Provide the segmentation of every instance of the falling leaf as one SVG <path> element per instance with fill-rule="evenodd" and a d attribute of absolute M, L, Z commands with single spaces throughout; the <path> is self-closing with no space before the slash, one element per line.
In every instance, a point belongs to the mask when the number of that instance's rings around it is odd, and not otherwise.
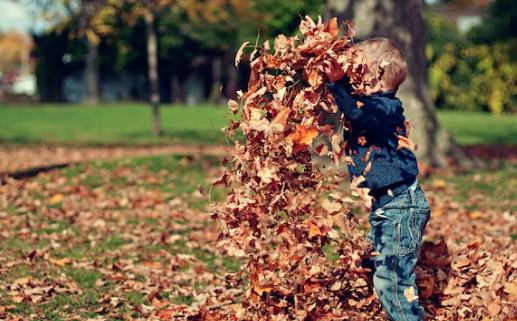
<path fill-rule="evenodd" d="M 413 302 L 414 300 L 418 300 L 418 297 L 415 292 L 415 288 L 412 286 L 408 287 L 404 290 L 404 296 L 409 303 Z"/>
<path fill-rule="evenodd" d="M 415 145 L 408 137 L 401 135 L 395 135 L 398 139 L 398 143 L 397 150 L 399 150 L 404 148 L 414 151 L 417 149 L 416 143 Z"/>
<path fill-rule="evenodd" d="M 287 121 L 291 112 L 288 108 L 286 108 L 282 110 L 277 114 L 272 122 L 272 123 L 281 124 L 285 124 Z"/>
<path fill-rule="evenodd" d="M 339 32 L 337 18 L 334 17 L 329 20 L 327 25 L 324 30 L 324 31 L 328 32 L 331 36 L 336 37 L 338 36 Z"/>
<path fill-rule="evenodd" d="M 233 100 L 230 99 L 228 102 L 228 107 L 230 111 L 231 109 L 232 113 L 237 113 L 239 107 L 239 103 L 237 101 Z"/>
<path fill-rule="evenodd" d="M 505 283 L 504 288 L 504 292 L 508 293 L 511 296 L 516 300 L 517 300 L 517 278 L 513 280 L 513 281 Z"/>
<path fill-rule="evenodd" d="M 317 127 L 308 127 L 296 124 L 296 131 L 288 136 L 286 139 L 292 140 L 294 142 L 298 144 L 305 145 L 311 145 L 313 141 L 318 135 L 318 131 Z"/>
<path fill-rule="evenodd" d="M 235 57 L 235 66 L 238 67 L 240 61 L 243 54 L 244 49 L 249 43 L 249 41 L 245 41 L 238 50 Z"/>

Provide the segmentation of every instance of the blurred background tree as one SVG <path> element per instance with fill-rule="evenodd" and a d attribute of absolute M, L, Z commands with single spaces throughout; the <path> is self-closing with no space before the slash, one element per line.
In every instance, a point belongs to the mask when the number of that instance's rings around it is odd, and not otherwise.
<path fill-rule="evenodd" d="M 509 0 L 495 0 L 491 4 L 486 15 L 480 23 L 464 34 L 459 33 L 450 23 L 432 12 L 428 12 L 429 38 L 429 44 L 427 50 L 427 56 L 430 62 L 430 81 L 432 97 L 437 106 L 446 109 L 488 111 L 498 115 L 504 112 L 515 112 L 517 108 L 516 94 L 517 63 L 517 2 Z"/>
<path fill-rule="evenodd" d="M 165 102 L 182 103 L 195 106 L 205 102 L 220 104 L 227 98 L 234 98 L 237 90 L 245 88 L 249 72 L 245 61 L 235 68 L 233 58 L 238 47 L 245 41 L 261 43 L 282 33 L 289 35 L 296 33 L 301 16 L 308 15 L 315 18 L 325 12 L 329 16 L 339 16 L 342 20 L 354 18 L 359 40 L 369 35 L 392 34 L 401 41 L 406 41 L 399 32 L 423 30 L 412 42 L 404 45 L 421 70 L 414 75 L 416 84 L 425 83 L 421 97 L 428 95 L 433 99 L 427 105 L 445 109 L 487 111 L 497 114 L 516 111 L 516 17 L 515 0 L 442 0 L 426 6 L 423 0 L 413 0 L 408 2 L 368 0 L 360 1 L 344 1 L 328 0 L 326 4 L 319 0 L 280 2 L 273 0 L 156 0 L 152 1 L 122 0 L 11 0 L 25 5 L 52 23 L 46 32 L 33 35 L 35 44 L 33 52 L 40 102 L 56 101 L 79 102 L 152 101 L 155 134 L 160 134 L 159 104 Z M 463 8 L 467 11 L 474 2 L 490 5 L 483 20 L 468 32 L 461 31 L 450 22 L 440 8 Z M 430 142 L 444 141 L 430 108 L 428 114 L 410 115 L 414 119 L 425 116 L 425 133 L 436 132 Z M 421 153 L 437 149 L 420 143 Z M 410 25 L 418 15 L 422 22 L 415 29 Z M 436 163 L 444 164 L 449 153 L 445 152 Z M 397 27 L 389 30 L 389 24 Z"/>

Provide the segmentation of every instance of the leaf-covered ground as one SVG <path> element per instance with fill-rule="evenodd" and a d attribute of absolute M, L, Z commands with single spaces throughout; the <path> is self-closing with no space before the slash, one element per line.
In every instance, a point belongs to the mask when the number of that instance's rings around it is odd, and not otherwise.
<path fill-rule="evenodd" d="M 89 163 L 51 171 L 29 179 L 9 180 L 0 187 L 0 237 L 1 241 L 0 268 L 0 319 L 102 320 L 147 318 L 172 304 L 189 304 L 201 299 L 202 294 L 221 283 L 225 272 L 238 270 L 239 263 L 220 256 L 214 245 L 217 231 L 204 208 L 208 199 L 199 192 L 198 185 L 207 183 L 220 174 L 219 159 L 206 157 L 202 158 L 175 156 L 153 158 Z M 211 197 L 218 198 L 215 190 Z"/>
<path fill-rule="evenodd" d="M 168 319 L 184 307 L 199 308 L 203 303 L 229 305 L 238 303 L 246 285 L 246 279 L 239 283 L 225 278 L 226 273 L 239 271 L 240 262 L 222 255 L 215 245 L 218 230 L 207 211 L 208 193 L 212 200 L 221 199 L 223 191 L 214 188 L 209 194 L 208 184 L 222 174 L 219 157 L 169 156 L 89 162 L 53 170 L 21 179 L 7 179 L 0 187 L 0 320 L 153 320 Z M 500 266 L 517 268 L 517 170 L 515 161 L 508 160 L 495 164 L 493 168 L 464 173 L 435 173 L 422 182 L 431 201 L 433 216 L 426 234 L 428 255 L 420 267 L 421 295 L 431 315 L 441 315 L 439 309 L 446 309 L 448 305 L 470 307 L 478 301 L 484 308 L 484 317 L 472 317 L 468 320 L 493 320 L 504 310 L 516 306 L 510 302 L 484 302 L 491 294 L 490 286 L 507 276 Z M 497 292 L 517 302 L 517 280 L 513 279 Z M 447 297 L 460 302 L 436 302 L 438 297 Z M 364 212 L 358 207 L 355 212 L 366 222 Z M 455 312 L 460 316 L 471 312 L 459 309 Z M 472 286 L 481 289 L 473 295 Z"/>

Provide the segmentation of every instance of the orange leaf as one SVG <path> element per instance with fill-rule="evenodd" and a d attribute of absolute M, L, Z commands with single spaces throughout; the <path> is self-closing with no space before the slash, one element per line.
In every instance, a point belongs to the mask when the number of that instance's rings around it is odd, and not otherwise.
<path fill-rule="evenodd" d="M 309 228 L 308 235 L 309 239 L 310 238 L 317 236 L 323 236 L 327 234 L 330 230 L 330 227 L 326 226 L 322 226 L 320 227 L 316 222 L 312 221 L 308 221 L 307 224 Z"/>
<path fill-rule="evenodd" d="M 165 309 L 167 310 L 162 310 L 158 312 L 156 316 L 160 319 L 163 320 L 171 320 L 172 316 L 173 318 L 173 313 L 177 311 L 174 309 Z"/>
<path fill-rule="evenodd" d="M 399 138 L 397 150 L 399 150 L 403 148 L 406 148 L 413 151 L 417 149 L 417 147 L 408 137 L 401 135 L 394 135 L 398 138 Z"/>
<path fill-rule="evenodd" d="M 69 258 L 55 259 L 49 258 L 49 262 L 51 262 L 53 264 L 60 266 L 64 266 L 72 263 L 72 260 Z"/>
<path fill-rule="evenodd" d="M 258 276 L 256 274 L 255 277 L 252 278 L 253 289 L 258 295 L 262 295 L 264 293 L 268 293 L 272 291 L 274 287 L 270 286 L 261 286 L 258 280 Z"/>
<path fill-rule="evenodd" d="M 304 291 L 305 293 L 309 293 L 313 292 L 314 289 L 321 287 L 321 285 L 319 283 L 315 282 L 308 282 L 304 284 Z"/>
<path fill-rule="evenodd" d="M 504 292 L 505 292 L 517 299 L 517 279 L 512 280 L 514 281 L 509 282 L 504 285 Z"/>
<path fill-rule="evenodd" d="M 286 108 L 282 110 L 277 114 L 272 122 L 275 123 L 280 124 L 284 124 L 286 123 L 290 113 L 290 109 Z"/>
<path fill-rule="evenodd" d="M 338 36 L 339 32 L 337 18 L 333 17 L 335 18 L 331 18 L 328 23 L 324 30 L 325 31 L 329 33 L 334 37 Z"/>
<path fill-rule="evenodd" d="M 296 125 L 296 131 L 288 136 L 287 139 L 291 140 L 295 143 L 305 145 L 311 145 L 313 141 L 313 139 L 317 137 L 318 133 L 318 131 L 317 127 L 307 127 L 297 124 Z"/>
<path fill-rule="evenodd" d="M 45 203 L 50 205 L 54 205 L 62 202 L 64 195 L 62 194 L 56 194 L 46 200 Z"/>
<path fill-rule="evenodd" d="M 308 78 L 307 80 L 311 86 L 315 87 L 316 86 L 323 83 L 324 82 L 322 74 L 320 73 L 318 69 L 312 69 L 308 76 Z"/>
<path fill-rule="evenodd" d="M 170 302 L 166 300 L 160 301 L 157 297 L 153 297 L 151 301 L 151 305 L 159 309 L 160 309 L 170 304 Z"/>
<path fill-rule="evenodd" d="M 470 211 L 469 216 L 471 219 L 475 219 L 479 218 L 483 216 L 483 213 L 477 210 L 471 212 Z"/>

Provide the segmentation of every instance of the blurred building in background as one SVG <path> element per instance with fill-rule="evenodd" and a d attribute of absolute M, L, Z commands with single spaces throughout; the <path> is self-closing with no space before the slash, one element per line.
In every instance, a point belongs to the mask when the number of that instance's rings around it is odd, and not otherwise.
<path fill-rule="evenodd" d="M 35 66 L 35 62 L 31 54 L 33 47 L 33 41 L 30 35 L 13 30 L 5 32 L 0 32 L 0 99 L 12 101 L 26 101 L 34 99 L 36 92 L 36 78 L 34 74 Z"/>
<path fill-rule="evenodd" d="M 453 1 L 442 1 L 432 5 L 431 8 L 435 13 L 451 22 L 460 33 L 466 33 L 473 27 L 480 24 L 483 18 L 487 13 L 490 3 L 494 0 L 457 0 Z"/>

